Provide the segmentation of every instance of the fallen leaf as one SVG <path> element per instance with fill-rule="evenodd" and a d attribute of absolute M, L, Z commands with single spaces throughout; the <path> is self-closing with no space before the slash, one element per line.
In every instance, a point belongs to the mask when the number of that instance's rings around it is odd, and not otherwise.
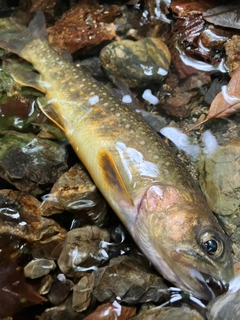
<path fill-rule="evenodd" d="M 47 299 L 41 296 L 38 292 L 37 287 L 32 285 L 31 282 L 26 281 L 26 278 L 24 277 L 23 270 L 17 265 L 16 261 L 9 260 L 5 260 L 0 262 L 0 298 L 1 302 L 0 313 L 0 318 L 10 316 L 14 314 L 23 308 L 31 305 L 40 304 L 47 301 Z"/>
<path fill-rule="evenodd" d="M 206 120 L 208 120 L 212 118 L 221 118 L 228 117 L 233 114 L 237 112 L 240 112 L 240 66 L 234 73 L 230 81 L 227 86 L 223 86 L 221 91 L 214 99 L 210 107 L 209 112 L 206 118 Z"/>
<path fill-rule="evenodd" d="M 115 301 L 114 303 L 108 303 L 100 305 L 96 310 L 85 318 L 85 320 L 117 320 L 115 319 L 122 320 L 127 320 L 133 317 L 136 313 L 136 308 L 134 307 L 122 306 Z"/>
<path fill-rule="evenodd" d="M 227 86 L 222 86 L 222 91 L 216 95 L 211 104 L 207 117 L 202 121 L 198 123 L 191 128 L 182 133 L 186 134 L 198 127 L 207 121 L 213 118 L 225 118 L 235 113 L 240 112 L 240 67 L 234 72 L 232 77 Z"/>
<path fill-rule="evenodd" d="M 240 29 L 240 11 L 238 3 L 233 5 L 223 5 L 210 9 L 203 13 L 203 17 L 207 22 L 212 23 L 219 26 L 230 28 Z"/>

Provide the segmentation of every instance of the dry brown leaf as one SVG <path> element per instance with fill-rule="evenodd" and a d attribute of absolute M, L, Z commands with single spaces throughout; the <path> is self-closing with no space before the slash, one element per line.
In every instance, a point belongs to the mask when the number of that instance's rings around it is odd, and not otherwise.
<path fill-rule="evenodd" d="M 123 320 L 127 320 L 131 318 L 135 315 L 136 315 L 136 308 L 134 307 L 126 306 L 122 306 L 117 303 L 112 303 L 114 304 L 109 303 L 105 303 L 105 304 L 100 305 L 96 310 L 85 318 L 85 320 L 116 320 L 114 319 Z"/>
<path fill-rule="evenodd" d="M 223 87 L 221 92 L 217 94 L 217 95 L 212 102 L 207 116 L 206 119 L 201 122 L 198 123 L 188 130 L 184 131 L 185 135 L 186 134 L 198 127 L 207 121 L 213 118 L 225 118 L 235 113 L 240 112 L 240 66 L 234 73 L 232 77 L 227 86 Z"/>
<path fill-rule="evenodd" d="M 221 118 L 228 117 L 233 114 L 237 112 L 240 112 L 240 66 L 234 73 L 231 79 L 226 88 L 226 90 L 222 90 L 214 99 L 210 107 L 209 112 L 206 118 L 206 120 L 208 120 L 212 118 Z"/>

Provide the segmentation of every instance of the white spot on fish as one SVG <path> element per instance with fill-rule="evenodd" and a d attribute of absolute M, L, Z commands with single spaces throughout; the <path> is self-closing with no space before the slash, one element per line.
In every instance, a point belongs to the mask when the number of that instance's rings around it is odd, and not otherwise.
<path fill-rule="evenodd" d="M 96 95 L 92 96 L 91 99 L 90 97 L 88 101 L 90 105 L 93 105 L 99 102 L 99 97 Z"/>
<path fill-rule="evenodd" d="M 147 89 L 143 92 L 142 97 L 142 98 L 149 102 L 150 104 L 155 105 L 159 102 L 158 98 L 152 94 L 151 90 L 149 89 Z"/>
<path fill-rule="evenodd" d="M 120 113 L 116 113 L 115 115 L 116 117 L 120 117 L 121 114 Z"/>
<path fill-rule="evenodd" d="M 103 104 L 104 107 L 107 107 L 108 105 L 107 101 L 106 103 Z M 113 110 L 114 110 L 114 108 L 110 109 Z"/>
<path fill-rule="evenodd" d="M 130 127 L 130 124 L 126 124 L 125 127 L 127 129 L 131 128 Z"/>

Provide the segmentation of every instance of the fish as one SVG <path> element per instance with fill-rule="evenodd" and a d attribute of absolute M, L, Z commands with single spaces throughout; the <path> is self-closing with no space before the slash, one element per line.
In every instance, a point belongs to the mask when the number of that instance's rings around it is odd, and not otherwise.
<path fill-rule="evenodd" d="M 34 71 L 15 70 L 11 76 L 21 84 L 36 88 L 45 94 L 47 103 L 40 106 L 42 111 L 63 130 L 75 152 L 90 174 L 97 187 L 125 226 L 139 248 L 159 273 L 167 280 L 185 292 L 197 298 L 208 301 L 216 297 L 211 282 L 225 288 L 234 275 L 230 241 L 207 204 L 204 196 L 192 176 L 159 135 L 133 110 L 119 99 L 108 89 L 70 61 L 65 59 L 51 47 L 48 41 L 44 14 L 38 10 L 28 26 L 22 25 L 13 18 L 0 22 L 0 47 L 16 54 L 33 65 Z"/>

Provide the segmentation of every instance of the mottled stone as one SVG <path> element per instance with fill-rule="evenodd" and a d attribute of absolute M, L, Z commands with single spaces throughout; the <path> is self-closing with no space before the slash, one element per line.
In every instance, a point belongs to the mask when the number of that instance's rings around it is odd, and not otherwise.
<path fill-rule="evenodd" d="M 173 307 L 156 307 L 142 312 L 131 319 L 134 320 L 180 320 L 178 319 L 185 320 L 204 320 L 204 318 L 195 310 L 191 309 L 188 307 L 175 308 Z"/>
<path fill-rule="evenodd" d="M 231 39 L 231 40 L 226 42 L 224 46 L 226 51 L 226 65 L 228 68 L 228 72 L 231 77 L 233 74 L 240 65 L 240 35 L 234 35 Z"/>
<path fill-rule="evenodd" d="M 92 52 L 93 48 L 94 47 L 100 44 L 104 41 L 108 41 L 114 39 L 116 36 L 113 21 L 121 11 L 120 6 L 114 5 L 110 6 L 106 4 L 99 5 L 97 1 L 89 1 L 85 0 L 71 8 L 71 9 L 64 13 L 54 26 L 48 28 L 49 40 L 53 47 L 60 52 L 68 52 L 72 53 L 81 50 L 81 53 Z"/>
<path fill-rule="evenodd" d="M 66 281 L 60 281 L 57 277 L 53 282 L 50 290 L 47 295 L 48 299 L 53 305 L 57 305 L 63 302 L 68 296 L 70 292 L 71 292 L 74 285 L 72 281 L 68 279 L 64 280 Z"/>
<path fill-rule="evenodd" d="M 122 256 L 111 260 L 109 266 L 94 271 L 95 277 L 95 288 L 93 294 L 100 302 L 108 301 L 117 298 L 115 297 L 121 298 L 121 302 L 132 304 L 141 302 L 152 301 L 156 302 L 169 296 L 170 294 L 166 286 L 163 282 L 162 278 L 150 273 L 143 267 L 145 263 L 141 263 L 141 267 L 139 267 L 139 263 L 127 256 Z"/>
<path fill-rule="evenodd" d="M 199 105 L 199 104 L 203 99 L 204 86 L 205 87 L 210 84 L 211 80 L 210 76 L 203 72 L 198 72 L 191 75 L 187 78 L 181 81 L 174 73 L 170 73 L 165 82 L 165 84 L 163 87 L 163 91 L 160 96 L 160 100 L 159 105 L 161 109 L 165 111 L 168 115 L 180 118 L 189 116 L 192 110 Z"/>
<path fill-rule="evenodd" d="M 94 285 L 94 275 L 92 274 L 86 273 L 86 275 L 82 277 L 79 281 L 73 288 L 72 306 L 74 311 L 81 312 L 87 309 L 89 305 L 91 300 L 91 296 Z"/>
<path fill-rule="evenodd" d="M 25 277 L 33 279 L 42 277 L 43 276 L 48 274 L 52 271 L 55 270 L 56 266 L 55 262 L 53 260 L 43 259 L 37 259 L 29 262 L 24 268 L 24 273 Z"/>
<path fill-rule="evenodd" d="M 36 135 L 29 133 L 21 133 L 12 131 L 8 131 L 7 134 L 0 134 L 0 141 L 1 146 L 0 153 L 0 176 L 15 186 L 18 190 L 27 192 L 35 196 L 43 193 L 49 190 L 50 186 L 67 170 L 67 162 L 66 164 L 67 154 L 65 145 L 55 141 L 42 139 L 38 138 Z"/>
<path fill-rule="evenodd" d="M 236 139 L 219 148 L 212 154 L 204 157 L 200 160 L 199 165 L 200 178 L 199 179 L 202 189 L 206 195 L 209 206 L 215 213 L 223 215 L 229 215 L 234 214 L 240 205 L 240 177 L 239 173 L 240 169 L 240 140 Z"/>
<path fill-rule="evenodd" d="M 81 214 L 82 217 L 86 217 L 93 222 L 98 222 L 101 220 L 103 220 L 106 214 L 106 203 L 105 201 L 97 189 L 90 176 L 82 164 L 76 164 L 72 167 L 59 178 L 52 188 L 46 199 L 43 202 L 40 208 L 42 216 L 49 216 L 55 214 L 61 213 L 66 210 L 75 214 Z"/>
<path fill-rule="evenodd" d="M 60 269 L 65 275 L 70 276 L 75 276 L 82 272 L 90 270 L 95 270 L 99 264 L 103 261 L 108 259 L 107 247 L 103 244 L 109 241 L 109 235 L 107 231 L 103 229 L 99 228 L 95 226 L 85 226 L 85 227 L 73 229 L 67 233 L 64 244 L 63 249 L 58 260 L 58 264 Z"/>
<path fill-rule="evenodd" d="M 236 286 L 233 290 L 229 290 L 228 292 L 221 296 L 211 301 L 207 307 L 207 319 L 210 320 L 236 320 L 240 319 L 240 292 L 239 288 L 240 278 L 233 280 L 236 281 Z"/>
<path fill-rule="evenodd" d="M 159 38 L 144 38 L 135 42 L 130 40 L 122 40 L 111 43 L 102 49 L 100 56 L 101 62 L 105 70 L 110 78 L 119 80 L 131 87 L 139 87 L 146 86 L 154 82 L 161 83 L 168 72 L 171 57 L 167 47 Z"/>
<path fill-rule="evenodd" d="M 21 246 L 24 244 L 31 247 L 31 252 L 34 258 L 39 258 L 57 259 L 59 255 L 60 251 L 59 249 L 64 240 L 66 232 L 65 229 L 61 228 L 54 220 L 41 217 L 39 209 L 41 203 L 37 199 L 25 192 L 22 192 L 5 189 L 6 190 L 0 190 L 0 205 L 1 209 L 0 222 L 1 250 L 0 256 L 9 255 L 13 252 L 17 251 L 21 252 L 18 247 L 16 241 L 21 241 Z"/>

